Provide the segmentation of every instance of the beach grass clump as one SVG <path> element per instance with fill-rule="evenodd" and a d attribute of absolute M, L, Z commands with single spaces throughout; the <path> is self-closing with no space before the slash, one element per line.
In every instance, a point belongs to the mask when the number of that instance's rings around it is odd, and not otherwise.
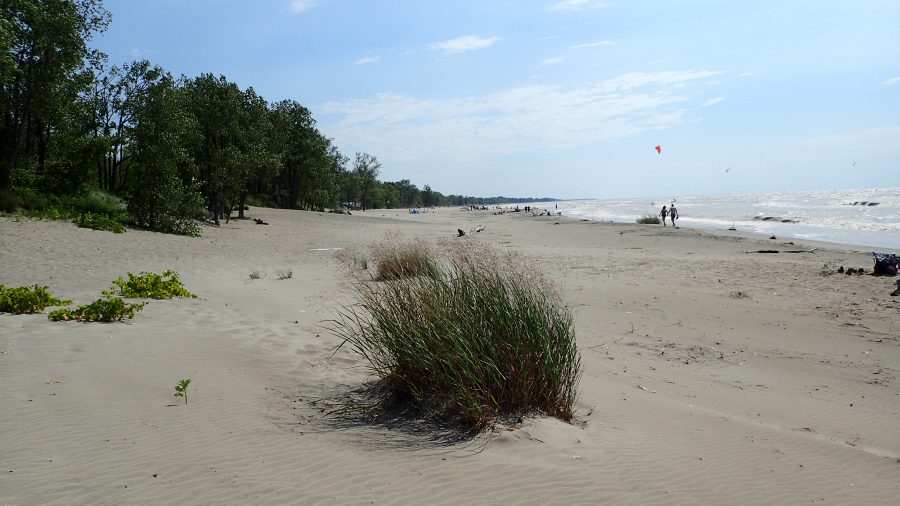
<path fill-rule="evenodd" d="M 734 299 L 742 299 L 749 298 L 749 294 L 747 292 L 743 291 L 732 291 L 729 296 Z"/>
<path fill-rule="evenodd" d="M 123 299 L 116 297 L 108 297 L 99 299 L 90 304 L 78 307 L 74 309 L 60 309 L 52 312 L 48 315 L 48 319 L 55 321 L 111 322 L 134 318 L 135 314 L 143 309 L 145 303 L 126 303 Z"/>
<path fill-rule="evenodd" d="M 421 276 L 434 276 L 438 274 L 438 267 L 428 246 L 420 242 L 416 243 L 386 242 L 373 247 L 373 255 L 376 266 L 375 278 L 382 281 Z M 364 269 L 369 266 L 366 260 Z"/>
<path fill-rule="evenodd" d="M 407 403 L 428 416 L 450 419 L 467 428 L 481 430 L 498 420 L 538 413 L 568 421 L 572 418 L 581 368 L 571 316 L 554 290 L 532 271 L 516 267 L 506 257 L 461 254 L 440 265 L 434 263 L 432 275 L 394 278 L 382 283 L 357 282 L 361 303 L 347 308 L 335 324 L 335 331 L 351 349 L 367 359 L 378 381 L 372 406 L 388 407 L 397 402 Z"/>
<path fill-rule="evenodd" d="M 649 215 L 640 216 L 636 221 L 637 224 L 661 224 L 659 216 Z"/>
<path fill-rule="evenodd" d="M 80 227 L 103 231 L 110 231 L 116 233 L 123 233 L 127 230 L 121 222 L 106 215 L 102 214 L 97 214 L 90 211 L 85 213 L 81 213 L 74 219 L 74 223 Z"/>
<path fill-rule="evenodd" d="M 66 300 L 55 298 L 46 286 L 35 285 L 30 287 L 26 286 L 14 288 L 7 288 L 3 285 L 0 285 L 0 312 L 19 314 L 30 314 L 43 311 L 46 307 L 53 306 L 61 306 L 71 304 L 72 300 Z"/>
<path fill-rule="evenodd" d="M 293 271 L 292 267 L 287 267 L 282 269 L 277 269 L 276 273 L 279 280 L 284 280 L 293 278 Z"/>
<path fill-rule="evenodd" d="M 250 272 L 249 277 L 252 280 L 257 280 L 261 279 L 265 277 L 265 273 L 259 270 L 255 270 Z"/>
<path fill-rule="evenodd" d="M 108 296 L 117 295 L 122 297 L 129 298 L 170 299 L 174 297 L 193 298 L 199 298 L 194 294 L 188 291 L 183 285 L 177 273 L 169 269 L 161 274 L 149 272 L 142 272 L 137 275 L 127 272 L 128 280 L 120 277 L 113 281 L 115 288 L 102 292 Z"/>

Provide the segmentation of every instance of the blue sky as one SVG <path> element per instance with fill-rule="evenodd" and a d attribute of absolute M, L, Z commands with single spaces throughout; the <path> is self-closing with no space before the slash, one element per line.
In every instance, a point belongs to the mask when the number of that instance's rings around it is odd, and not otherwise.
<path fill-rule="evenodd" d="M 609 0 L 484 1 L 268 0 L 107 0 L 104 5 L 114 14 L 111 28 L 94 42 L 115 63 L 146 57 L 176 75 L 222 74 L 244 87 L 252 86 L 268 100 L 295 99 L 312 110 L 320 128 L 347 155 L 363 150 L 380 158 L 383 180 L 409 179 L 448 194 L 600 198 L 900 186 L 900 1 L 815 1 Z"/>

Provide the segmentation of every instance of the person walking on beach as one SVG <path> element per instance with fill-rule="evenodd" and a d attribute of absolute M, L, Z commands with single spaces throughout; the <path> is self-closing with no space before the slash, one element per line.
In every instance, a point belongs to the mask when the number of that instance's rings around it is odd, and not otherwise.
<path fill-rule="evenodd" d="M 667 208 L 664 204 L 659 214 L 660 217 L 663 225 L 666 226 L 666 218 L 668 213 Z"/>
<path fill-rule="evenodd" d="M 670 206 L 669 213 L 669 214 L 672 224 L 673 227 L 675 227 L 675 221 L 677 217 L 678 219 L 678 213 L 674 204 Z"/>

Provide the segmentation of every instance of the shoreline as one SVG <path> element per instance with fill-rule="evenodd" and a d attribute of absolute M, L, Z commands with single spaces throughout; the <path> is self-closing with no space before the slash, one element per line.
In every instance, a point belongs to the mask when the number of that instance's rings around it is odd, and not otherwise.
<path fill-rule="evenodd" d="M 0 283 L 9 286 L 48 284 L 54 294 L 86 304 L 125 272 L 176 270 L 187 288 L 201 299 L 153 301 L 133 320 L 119 324 L 54 323 L 42 315 L 0 315 L 0 404 L 0 501 L 5 504 L 242 503 L 420 503 L 425 497 L 443 503 L 647 503 L 793 504 L 824 500 L 841 504 L 891 504 L 900 493 L 896 459 L 900 457 L 900 301 L 889 296 L 897 278 L 821 274 L 824 264 L 871 268 L 871 253 L 863 248 L 800 240 L 794 246 L 816 251 L 793 254 L 745 254 L 784 243 L 749 233 L 582 221 L 572 217 L 498 215 L 445 208 L 415 216 L 400 210 L 337 214 L 253 208 L 248 212 L 271 225 L 235 220 L 194 239 L 132 230 L 120 235 L 81 229 L 70 223 L 0 218 Z M 466 443 L 442 444 L 422 431 L 326 416 L 317 404 L 367 380 L 365 362 L 344 348 L 325 327 L 355 296 L 337 252 L 367 254 L 370 244 L 386 240 L 473 242 L 524 256 L 552 280 L 572 314 L 584 368 L 574 424 L 530 416 L 519 427 L 500 426 Z M 191 377 L 190 405 L 173 396 L 173 384 Z M 277 270 L 292 266 L 293 279 L 278 280 Z M 266 274 L 261 280 L 248 279 L 253 270 Z"/>

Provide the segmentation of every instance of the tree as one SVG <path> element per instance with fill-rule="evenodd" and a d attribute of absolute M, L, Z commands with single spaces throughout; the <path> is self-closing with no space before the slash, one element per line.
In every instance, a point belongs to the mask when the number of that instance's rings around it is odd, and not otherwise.
<path fill-rule="evenodd" d="M 214 221 L 218 226 L 220 217 L 230 213 L 247 182 L 245 129 L 248 122 L 244 94 L 236 84 L 230 82 L 223 76 L 216 77 L 211 74 L 204 74 L 194 79 L 184 82 L 188 108 L 197 127 L 197 135 L 193 146 L 192 155 L 199 169 L 201 185 L 206 198 L 206 203 Z"/>
<path fill-rule="evenodd" d="M 381 166 L 376 157 L 367 153 L 363 153 L 357 152 L 354 162 L 354 167 L 353 171 L 358 179 L 361 200 L 360 203 L 362 210 L 366 210 L 368 204 L 371 196 L 370 192 L 377 181 L 377 177 L 380 172 Z"/>
<path fill-rule="evenodd" d="M 128 112 L 133 119 L 133 126 L 129 127 L 128 135 L 131 140 L 125 152 L 131 166 L 126 181 L 126 200 L 129 211 L 139 227 L 163 232 L 198 236 L 199 230 L 195 220 L 203 210 L 203 201 L 194 161 L 191 155 L 192 132 L 196 132 L 196 126 L 184 103 L 188 96 L 177 88 L 171 76 L 165 74 L 162 78 L 154 82 L 141 91 L 130 104 Z"/>
<path fill-rule="evenodd" d="M 110 20 L 109 13 L 103 9 L 101 0 L 6 0 L 0 4 L 1 29 L 0 42 L 5 50 L 0 63 L 0 167 L 0 188 L 9 185 L 13 171 L 33 172 L 37 178 L 46 178 L 55 176 L 46 172 L 52 139 L 66 126 L 72 125 L 66 118 L 74 110 L 76 98 L 89 85 L 91 78 L 90 65 L 99 63 L 103 57 L 101 53 L 88 49 L 87 42 L 94 34 L 105 30 Z"/>

